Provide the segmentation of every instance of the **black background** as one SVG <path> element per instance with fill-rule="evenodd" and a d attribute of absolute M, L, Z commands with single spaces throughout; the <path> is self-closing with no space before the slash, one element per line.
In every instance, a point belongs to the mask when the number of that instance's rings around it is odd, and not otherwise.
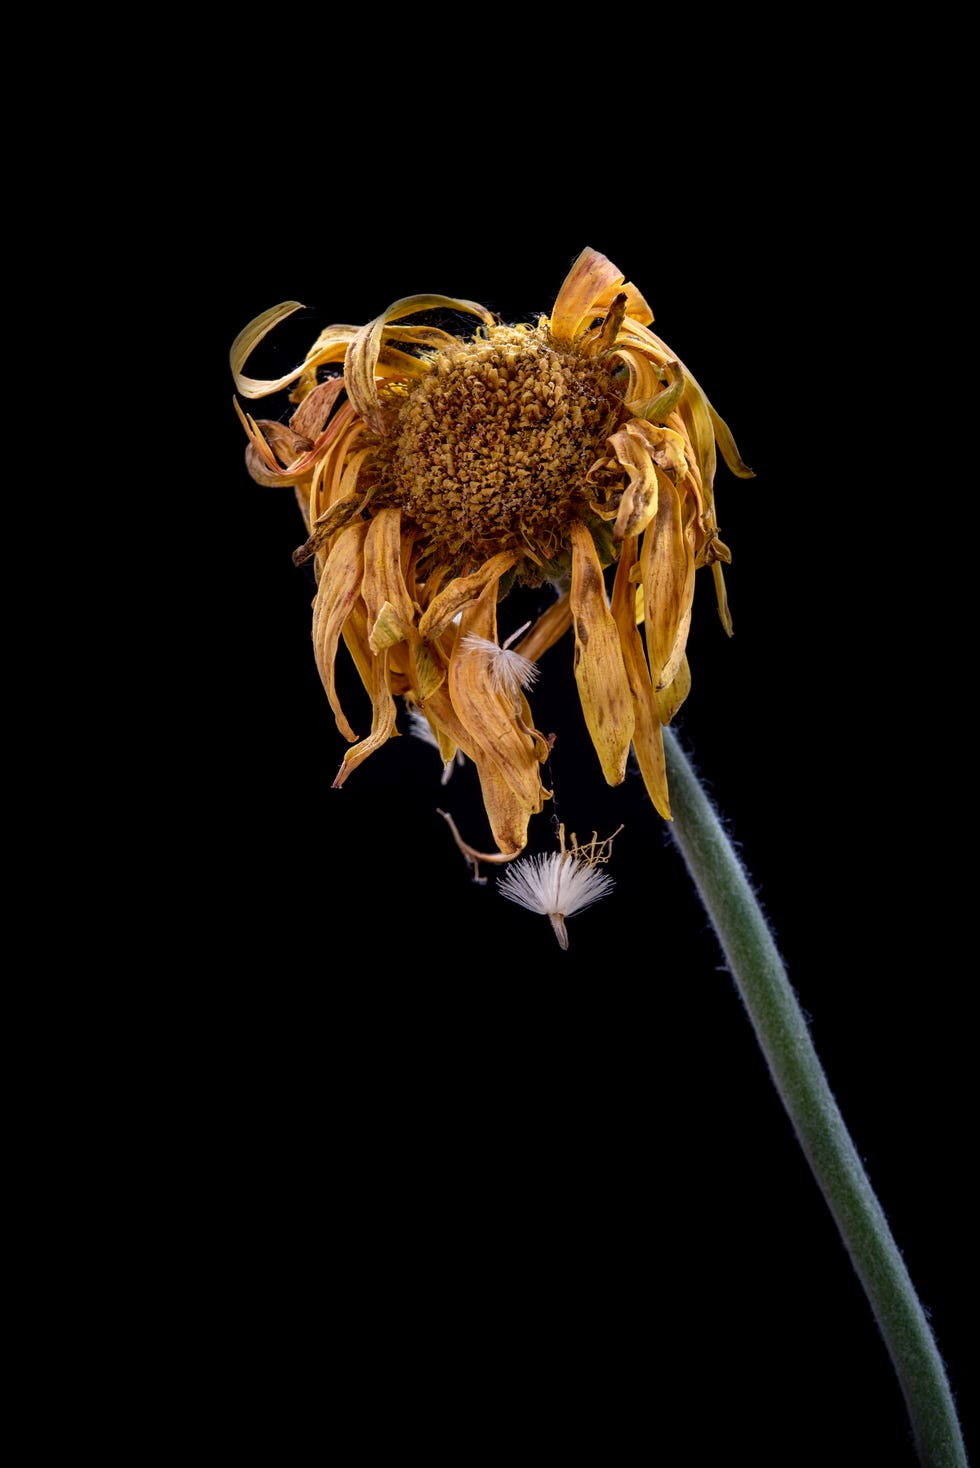
<path fill-rule="evenodd" d="M 436 753 L 409 736 L 388 742 L 336 792 L 330 788 L 344 751 L 309 646 L 312 576 L 289 559 L 304 534 L 293 496 L 249 480 L 226 355 L 234 335 L 260 311 L 285 298 L 305 306 L 249 363 L 256 376 L 288 370 L 326 324 L 368 321 L 397 297 L 430 291 L 476 299 L 512 321 L 547 313 L 570 264 L 586 244 L 606 253 L 651 302 L 656 329 L 699 379 L 757 476 L 740 482 L 720 466 L 716 487 L 735 637 L 722 633 L 708 576 L 699 579 L 689 651 L 694 686 L 676 726 L 727 822 L 773 927 L 831 1085 L 944 1351 L 968 1436 L 977 1419 L 971 1370 L 974 1103 L 969 878 L 959 854 L 967 728 L 949 554 L 953 492 L 921 405 L 946 307 L 921 282 L 921 239 L 907 229 L 901 171 L 877 144 L 799 129 L 795 114 L 756 93 L 713 141 L 676 168 L 637 160 L 620 140 L 581 155 L 523 150 L 512 107 L 499 137 L 445 161 L 423 126 L 350 160 L 340 130 L 321 153 L 295 134 L 253 166 L 247 134 L 236 143 L 238 185 L 211 197 L 196 253 L 204 323 L 184 348 L 205 391 L 203 469 L 181 476 L 179 496 L 193 541 L 188 592 L 203 606 L 188 656 L 196 681 L 183 735 L 195 775 L 190 893 L 207 973 L 184 1063 L 201 1100 L 196 1176 L 213 1233 L 214 1311 L 255 1388 L 256 1432 L 291 1434 L 323 1405 L 322 1443 L 356 1422 L 366 1445 L 397 1438 L 465 1462 L 478 1454 L 619 1461 L 681 1440 L 663 1461 L 904 1465 L 915 1462 L 899 1388 L 857 1279 L 796 1141 L 690 881 L 634 773 L 615 791 L 604 786 L 577 707 L 568 644 L 547 653 L 531 703 L 539 726 L 557 735 L 551 766 L 555 815 L 581 836 L 615 830 L 612 896 L 569 922 L 570 950 L 561 953 L 546 922 L 473 883 L 436 808 L 450 809 L 475 845 L 488 843 L 472 769 L 441 786 Z M 358 733 L 370 727 L 368 701 L 351 670 L 340 671 L 342 698 Z M 531 851 L 552 850 L 551 807 L 531 825 Z"/>

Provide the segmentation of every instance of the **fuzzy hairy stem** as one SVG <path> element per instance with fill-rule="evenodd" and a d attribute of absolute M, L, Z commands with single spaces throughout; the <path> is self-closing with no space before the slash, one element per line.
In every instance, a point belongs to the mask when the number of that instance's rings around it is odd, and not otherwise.
<path fill-rule="evenodd" d="M 740 861 L 689 760 L 670 729 L 664 730 L 672 816 L 669 832 L 682 855 L 716 933 L 767 1062 L 773 1080 L 815 1178 L 832 1213 L 871 1306 L 899 1379 L 922 1468 L 966 1468 L 966 1451 L 945 1369 L 931 1330 L 895 1241 L 831 1092 L 773 938 Z"/>

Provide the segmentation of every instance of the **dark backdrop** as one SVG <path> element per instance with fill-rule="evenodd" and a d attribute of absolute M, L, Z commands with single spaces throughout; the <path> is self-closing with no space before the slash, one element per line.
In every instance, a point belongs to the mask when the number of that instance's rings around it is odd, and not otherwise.
<path fill-rule="evenodd" d="M 699 579 L 690 644 L 693 688 L 677 727 L 724 815 L 767 911 L 835 1094 L 946 1354 L 965 1420 L 976 1419 L 967 1359 L 972 1308 L 965 1280 L 976 1210 L 968 1193 L 975 1091 L 964 962 L 972 906 L 955 842 L 967 735 L 941 555 L 942 445 L 924 427 L 920 398 L 939 308 L 913 285 L 915 256 L 887 177 L 797 137 L 788 156 L 773 118 L 749 105 L 712 165 L 660 178 L 599 158 L 553 175 L 545 159 L 465 173 L 363 166 L 349 177 L 322 158 L 304 174 L 289 147 L 255 175 L 242 145 L 239 188 L 224 188 L 197 249 L 202 323 L 177 353 L 201 385 L 205 473 L 187 473 L 178 489 L 191 545 L 188 592 L 203 605 L 187 656 L 198 680 L 184 734 L 193 774 L 190 901 L 201 922 L 189 1068 L 202 1099 L 200 1186 L 214 1222 L 217 1296 L 250 1378 L 302 1415 L 327 1391 L 331 1415 L 318 1429 L 329 1451 L 333 1421 L 358 1420 L 368 1441 L 394 1430 L 453 1457 L 509 1456 L 521 1419 L 521 1455 L 619 1461 L 638 1432 L 658 1461 L 901 1465 L 914 1462 L 898 1388 L 860 1287 L 794 1138 L 698 900 L 636 775 L 608 790 L 586 743 L 566 645 L 547 654 L 531 707 L 557 739 L 551 768 L 558 816 L 581 835 L 624 827 L 613 848 L 614 895 L 569 922 L 570 950 L 560 952 L 547 923 L 471 882 L 436 807 L 478 831 L 474 773 L 464 768 L 443 789 L 435 753 L 409 737 L 391 741 L 335 792 L 330 787 L 346 746 L 334 725 L 310 652 L 311 575 L 289 559 L 304 534 L 291 491 L 260 488 L 247 477 L 226 354 L 234 335 L 260 310 L 289 297 L 305 306 L 252 365 L 286 371 L 325 324 L 368 321 L 395 298 L 427 290 L 479 300 L 512 321 L 548 311 L 569 265 L 586 244 L 606 253 L 649 299 L 658 331 L 698 377 L 758 477 L 742 483 L 720 467 L 716 487 L 735 637 L 723 636 L 707 574 Z M 340 674 L 350 718 L 366 730 L 370 709 L 355 677 Z M 532 824 L 531 850 L 552 848 L 549 810 Z M 660 1454 L 664 1434 L 690 1445 Z"/>

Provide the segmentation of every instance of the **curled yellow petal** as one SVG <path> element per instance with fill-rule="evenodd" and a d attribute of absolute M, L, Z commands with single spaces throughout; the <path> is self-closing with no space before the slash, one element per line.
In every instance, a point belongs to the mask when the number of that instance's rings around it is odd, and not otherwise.
<path fill-rule="evenodd" d="M 572 562 L 570 602 L 575 640 L 574 671 L 586 723 L 608 784 L 615 785 L 623 781 L 635 722 L 629 681 L 624 663 L 618 628 L 608 606 L 601 567 L 590 532 L 580 520 L 571 524 Z"/>
<path fill-rule="evenodd" d="M 244 397 L 255 398 L 267 395 L 280 389 L 293 381 L 303 370 L 302 366 L 279 379 L 271 380 L 256 379 L 245 375 L 242 370 L 246 361 L 256 347 L 274 327 L 298 310 L 304 309 L 302 303 L 294 301 L 285 301 L 263 312 L 246 326 L 235 338 L 229 353 L 232 374 L 237 391 Z"/>
<path fill-rule="evenodd" d="M 717 558 L 711 561 L 711 567 L 716 594 L 716 599 L 719 615 L 726 632 L 730 637 L 733 633 L 733 625 L 727 597 L 727 592 L 721 560 L 725 558 Z"/>
<path fill-rule="evenodd" d="M 375 654 L 371 650 L 368 640 L 367 613 L 362 599 L 357 597 L 343 625 L 342 633 L 344 643 L 353 661 L 363 686 L 369 697 L 373 699 Z"/>
<path fill-rule="evenodd" d="M 665 365 L 644 350 L 633 347 L 624 347 L 621 339 L 612 355 L 626 375 L 622 390 L 622 396 L 626 407 L 632 413 L 637 413 L 639 408 L 652 401 L 663 391 L 665 379 Z"/>
<path fill-rule="evenodd" d="M 466 644 L 467 638 L 474 637 L 496 644 L 496 587 L 490 584 L 478 600 L 462 613 L 449 669 L 449 687 L 454 708 L 474 743 L 498 769 L 514 791 L 527 799 L 529 809 L 540 810 L 542 799 L 539 764 L 540 746 L 525 721 L 526 705 L 495 677 L 493 667 L 487 656 L 471 650 Z"/>
<path fill-rule="evenodd" d="M 251 479 L 264 486 L 275 487 L 294 485 L 309 477 L 309 470 L 293 474 L 284 467 L 300 457 L 309 444 L 305 438 L 295 433 L 288 427 L 274 420 L 256 420 L 242 413 L 236 399 L 235 405 L 249 440 L 246 449 L 246 463 Z"/>
<path fill-rule="evenodd" d="M 733 436 L 726 422 L 716 412 L 709 400 L 705 397 L 705 402 L 714 431 L 716 440 L 726 464 L 730 471 L 738 477 L 747 479 L 755 477 L 752 469 L 744 463 L 738 450 Z"/>
<path fill-rule="evenodd" d="M 359 484 L 358 477 L 361 466 L 374 453 L 370 447 L 352 455 L 337 487 L 336 499 L 331 496 L 326 506 L 311 520 L 312 508 L 305 514 L 311 526 L 307 541 L 295 550 L 292 558 L 295 565 L 302 565 L 320 552 L 336 531 L 352 519 L 366 504 L 370 496 Z M 318 506 L 323 500 L 322 482 L 312 487 L 310 499 L 312 507 Z M 321 468 L 328 462 L 323 459 Z"/>
<path fill-rule="evenodd" d="M 478 571 L 467 576 L 453 578 L 448 584 L 433 597 L 419 621 L 419 633 L 423 638 L 433 639 L 441 635 L 465 605 L 479 598 L 488 584 L 493 583 L 495 589 L 502 575 L 517 563 L 520 554 L 514 550 L 493 555 Z"/>
<path fill-rule="evenodd" d="M 346 753 L 332 787 L 341 788 L 350 774 L 397 731 L 395 724 L 396 707 L 388 682 L 388 655 L 386 650 L 373 661 L 373 712 L 371 733 Z"/>
<path fill-rule="evenodd" d="M 467 734 L 483 787 L 484 801 L 500 850 L 513 850 L 515 841 L 524 846 L 529 817 L 542 809 L 546 793 L 541 782 L 540 768 L 549 748 L 527 726 L 525 701 L 516 699 L 494 675 L 487 658 L 470 650 L 465 641 L 471 636 L 496 644 L 496 583 L 489 583 L 476 602 L 471 602 L 462 612 L 449 668 L 449 691 L 453 707 Z"/>
<path fill-rule="evenodd" d="M 688 444 L 682 434 L 674 429 L 641 418 L 635 417 L 627 421 L 625 428 L 626 433 L 644 444 L 652 460 L 677 483 L 690 469 Z"/>
<path fill-rule="evenodd" d="M 319 583 L 313 609 L 313 645 L 317 665 L 338 729 L 352 743 L 358 737 L 347 720 L 337 695 L 335 681 L 335 658 L 341 632 L 354 604 L 358 600 L 363 576 L 363 549 L 369 523 L 361 521 L 349 526 L 339 534 L 327 558 Z"/>
<path fill-rule="evenodd" d="M 364 571 L 362 594 L 368 612 L 369 641 L 373 651 L 411 636 L 415 617 L 415 610 L 406 585 L 402 561 L 406 548 L 402 540 L 400 508 L 382 508 L 372 517 L 364 549 Z"/>
<path fill-rule="evenodd" d="M 637 417 L 653 423 L 664 423 L 677 406 L 684 394 L 686 384 L 682 364 L 673 360 L 661 369 L 666 379 L 667 385 L 662 387 L 654 394 L 644 401 L 629 402 L 630 409 Z"/>
<path fill-rule="evenodd" d="M 635 535 L 624 542 L 616 572 L 611 600 L 611 611 L 617 626 L 633 703 L 635 723 L 632 739 L 633 750 L 648 793 L 655 808 L 664 819 L 671 820 L 661 718 L 637 624 L 636 606 L 639 589 L 630 575 L 637 559 L 638 541 Z"/>
<path fill-rule="evenodd" d="M 446 683 L 442 684 L 425 701 L 424 712 L 430 723 L 463 752 L 476 768 L 480 782 L 484 806 L 493 837 L 500 851 L 511 856 L 518 854 L 526 846 L 530 815 L 536 813 L 526 799 L 515 791 L 461 722 L 451 701 Z"/>
<path fill-rule="evenodd" d="M 671 683 L 664 688 L 654 690 L 661 724 L 669 724 L 690 693 L 692 681 L 689 663 L 685 654 L 681 659 L 676 673 Z"/>
<path fill-rule="evenodd" d="M 559 341 L 572 342 L 589 327 L 596 317 L 605 315 L 619 294 L 626 294 L 625 312 L 645 325 L 653 320 L 653 314 L 642 295 L 605 256 L 590 248 L 585 248 L 572 266 L 557 296 L 550 320 L 552 336 Z"/>
<path fill-rule="evenodd" d="M 613 532 L 614 540 L 620 541 L 627 537 L 639 535 L 657 513 L 658 481 L 648 445 L 635 433 L 627 432 L 627 427 L 611 436 L 608 441 L 619 463 L 627 472 L 629 483 L 621 498 Z"/>
<path fill-rule="evenodd" d="M 374 451 L 371 446 L 361 447 L 357 444 L 366 431 L 366 426 L 356 416 L 350 403 L 345 403 L 334 418 L 335 432 L 311 480 L 310 501 L 311 524 L 316 523 L 322 515 L 336 500 L 346 497 L 357 489 L 362 467 L 370 464 Z"/>
<path fill-rule="evenodd" d="M 432 643 L 420 641 L 415 648 L 415 685 L 418 701 L 423 704 L 442 685 L 447 675 L 447 669 Z"/>
<path fill-rule="evenodd" d="M 405 641 L 408 634 L 406 626 L 392 602 L 384 601 L 370 624 L 369 645 L 375 653 Z"/>
<path fill-rule="evenodd" d="M 682 500 L 677 488 L 665 473 L 657 466 L 660 483 L 658 513 L 644 536 L 640 559 L 644 598 L 644 625 L 649 663 L 655 687 L 666 687 L 673 679 L 685 651 L 694 591 L 695 559 L 693 547 L 693 527 L 694 507 L 689 499 Z"/>
<path fill-rule="evenodd" d="M 414 295 L 395 302 L 377 318 L 356 332 L 348 349 L 345 367 L 345 376 L 350 399 L 359 413 L 374 431 L 383 433 L 385 425 L 376 383 L 378 363 L 386 337 L 417 341 L 424 345 L 432 335 L 432 328 L 421 327 L 392 331 L 389 324 L 407 316 L 435 309 L 451 309 L 479 316 L 487 326 L 493 323 L 493 316 L 486 308 L 474 302 L 436 295 Z"/>
<path fill-rule="evenodd" d="M 295 428 L 295 414 L 288 429 L 278 423 L 264 420 L 256 421 L 251 415 L 244 413 L 236 398 L 233 404 L 249 438 L 250 446 L 272 478 L 286 484 L 294 484 L 317 466 L 331 441 L 344 425 L 339 417 L 327 425 L 312 443 Z M 320 399 L 321 411 L 328 402 L 331 407 L 343 386 L 343 379 L 335 379 L 325 385 L 330 391 Z"/>
<path fill-rule="evenodd" d="M 291 417 L 289 426 L 294 432 L 303 436 L 313 443 L 325 429 L 338 397 L 344 388 L 343 376 L 335 376 L 320 383 L 309 393 Z"/>

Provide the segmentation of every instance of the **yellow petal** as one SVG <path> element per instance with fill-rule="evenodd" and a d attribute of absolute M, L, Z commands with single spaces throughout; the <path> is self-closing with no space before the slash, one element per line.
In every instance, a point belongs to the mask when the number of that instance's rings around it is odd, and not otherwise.
<path fill-rule="evenodd" d="M 517 855 L 527 845 L 530 816 L 541 810 L 541 804 L 533 807 L 508 784 L 481 750 L 474 759 L 480 781 L 482 798 L 492 834 L 500 852 L 509 857 Z"/>
<path fill-rule="evenodd" d="M 419 702 L 424 703 L 443 683 L 447 674 L 447 669 L 431 643 L 420 641 L 415 650 L 415 685 Z"/>
<path fill-rule="evenodd" d="M 275 326 L 298 310 L 303 309 L 302 302 L 286 301 L 263 312 L 243 329 L 235 339 L 230 350 L 230 364 L 237 391 L 244 397 L 255 398 L 267 395 L 282 388 L 301 374 L 302 367 L 276 380 L 255 379 L 244 375 L 242 369 L 248 358 L 259 343 Z"/>
<path fill-rule="evenodd" d="M 290 428 L 296 433 L 304 436 L 313 443 L 324 430 L 335 405 L 338 396 L 344 388 L 343 376 L 336 376 L 319 383 L 305 398 L 290 419 Z"/>
<path fill-rule="evenodd" d="M 375 655 L 370 648 L 368 640 L 367 614 L 362 598 L 357 597 L 343 626 L 343 641 L 357 670 L 362 684 L 369 698 L 373 698 Z"/>
<path fill-rule="evenodd" d="M 572 266 L 558 294 L 551 316 L 551 333 L 559 341 L 572 342 L 598 317 L 607 312 L 618 294 L 625 293 L 627 297 L 626 308 L 628 315 L 646 324 L 653 320 L 652 312 L 641 294 L 606 257 L 587 247 Z"/>
<path fill-rule="evenodd" d="M 388 655 L 386 650 L 374 660 L 373 714 L 371 734 L 346 752 L 332 788 L 341 788 L 350 774 L 397 731 L 395 726 L 396 706 L 388 684 Z"/>
<path fill-rule="evenodd" d="M 702 483 L 710 504 L 717 465 L 717 457 L 714 427 L 705 396 L 693 376 L 686 374 L 687 387 L 677 411 L 688 430 L 700 469 Z"/>
<path fill-rule="evenodd" d="M 353 454 L 341 477 L 335 498 L 333 492 L 325 508 L 320 508 L 324 501 L 322 474 L 317 475 L 311 488 L 309 509 L 306 515 L 308 522 L 314 510 L 318 510 L 307 541 L 293 553 L 293 561 L 298 567 L 319 553 L 334 534 L 365 506 L 370 496 L 358 482 L 359 471 L 364 461 L 373 455 L 374 449 L 368 448 Z M 323 459 L 319 467 L 325 469 L 329 460 Z"/>
<path fill-rule="evenodd" d="M 732 473 L 741 478 L 754 478 L 754 472 L 741 458 L 730 429 L 727 424 L 717 413 L 707 398 L 704 398 L 713 427 L 716 439 L 726 464 Z"/>
<path fill-rule="evenodd" d="M 369 641 L 373 651 L 409 637 L 413 630 L 415 610 L 406 585 L 402 562 L 403 549 L 400 508 L 383 508 L 372 517 L 364 550 L 364 571 L 362 594 L 368 613 Z M 379 627 L 383 614 L 384 628 Z"/>
<path fill-rule="evenodd" d="M 480 597 L 488 584 L 493 583 L 495 590 L 502 575 L 514 565 L 520 557 L 517 551 L 500 552 L 490 558 L 479 571 L 467 576 L 455 578 L 433 597 L 419 621 L 419 633 L 423 638 L 433 639 L 441 635 L 464 606 Z"/>
<path fill-rule="evenodd" d="M 658 481 L 648 445 L 636 434 L 627 432 L 625 428 L 607 439 L 617 459 L 627 473 L 630 482 L 622 495 L 613 533 L 616 542 L 641 533 L 657 513 L 658 493 Z"/>
<path fill-rule="evenodd" d="M 726 632 L 730 637 L 733 633 L 733 626 L 727 596 L 727 592 L 721 559 L 716 559 L 711 562 L 711 567 L 716 593 L 716 598 L 719 615 Z"/>
<path fill-rule="evenodd" d="M 674 429 L 635 416 L 625 424 L 625 432 L 639 440 L 646 446 L 652 460 L 676 482 L 688 474 L 690 466 L 689 456 L 690 450 L 687 441 L 682 434 Z"/>
<path fill-rule="evenodd" d="M 446 683 L 442 681 L 422 700 L 417 700 L 421 712 L 423 712 L 432 727 L 444 731 L 445 736 L 461 749 L 468 758 L 475 762 L 477 747 L 458 717 L 451 701 Z"/>
<path fill-rule="evenodd" d="M 273 478 L 290 485 L 310 472 L 343 427 L 343 421 L 339 416 L 327 425 L 312 444 L 302 438 L 296 439 L 292 421 L 288 430 L 280 424 L 264 420 L 256 421 L 242 410 L 235 398 L 234 406 L 248 436 L 251 446 Z M 333 391 L 328 395 L 331 405 L 343 387 L 343 379 L 335 379 L 330 385 Z M 288 461 L 284 466 L 272 451 L 274 446 L 281 456 L 289 455 Z M 290 445 L 296 452 L 289 454 Z"/>
<path fill-rule="evenodd" d="M 341 708 L 335 685 L 335 659 L 340 633 L 354 604 L 359 599 L 363 570 L 363 548 L 369 523 L 361 521 L 349 526 L 339 534 L 328 556 L 319 582 L 313 610 L 313 644 L 317 666 L 339 730 L 350 741 L 356 741 L 357 737 Z"/>
<path fill-rule="evenodd" d="M 443 785 L 448 781 L 450 768 L 457 763 L 462 763 L 463 754 L 449 732 L 432 717 L 430 710 L 422 709 L 416 702 L 414 698 L 410 696 L 407 701 L 409 707 L 418 719 L 424 719 L 434 741 L 444 767 Z"/>
<path fill-rule="evenodd" d="M 686 654 L 681 660 L 676 674 L 672 682 L 666 688 L 654 690 L 661 724 L 669 724 L 676 713 L 689 695 L 692 681 L 689 663 Z"/>
<path fill-rule="evenodd" d="M 574 670 L 585 720 L 608 784 L 615 785 L 623 781 L 634 725 L 632 699 L 617 626 L 608 607 L 602 572 L 591 534 L 581 521 L 573 521 L 571 526 L 572 558 L 570 601 L 575 639 Z"/>
<path fill-rule="evenodd" d="M 371 623 L 371 631 L 369 635 L 369 644 L 373 653 L 385 650 L 405 641 L 408 633 L 404 622 L 392 602 L 384 601 Z"/>
<path fill-rule="evenodd" d="M 489 326 L 493 323 L 493 314 L 474 302 L 436 295 L 417 295 L 396 301 L 381 315 L 358 331 L 350 343 L 345 365 L 345 376 L 349 397 L 359 413 L 376 432 L 384 429 L 376 382 L 378 364 L 385 338 L 390 335 L 403 340 L 412 339 L 425 343 L 427 334 L 431 334 L 432 328 L 421 327 L 392 331 L 389 324 L 409 315 L 435 309 L 450 309 L 477 315 Z"/>
<path fill-rule="evenodd" d="M 449 689 L 453 707 L 472 741 L 524 804 L 529 815 L 541 810 L 544 798 L 540 777 L 540 747 L 532 734 L 525 726 L 522 708 L 520 720 L 514 698 L 492 676 L 487 658 L 464 647 L 464 640 L 471 635 L 496 643 L 496 584 L 490 583 L 476 602 L 472 603 L 462 612 L 449 668 Z"/>
<path fill-rule="evenodd" d="M 462 725 L 452 705 L 445 684 L 426 700 L 423 711 L 436 734 L 444 760 L 452 757 L 451 751 L 458 747 L 477 769 L 485 808 L 493 837 L 501 853 L 508 858 L 515 856 L 526 846 L 530 812 L 526 802 L 514 792 Z M 445 817 L 454 826 L 450 816 Z"/>
<path fill-rule="evenodd" d="M 532 801 L 515 791 L 460 719 L 450 699 L 447 684 L 442 684 L 426 699 L 423 711 L 433 727 L 442 729 L 474 765 L 479 776 L 483 801 L 494 840 L 502 853 L 515 856 L 526 846 L 530 816 L 541 808 L 537 799 Z"/>
<path fill-rule="evenodd" d="M 302 480 L 308 481 L 309 470 L 294 475 L 282 466 L 297 459 L 309 445 L 305 439 L 294 433 L 289 428 L 275 420 L 256 420 L 242 413 L 236 399 L 235 404 L 249 440 L 246 449 L 246 465 L 252 480 L 264 486 L 279 487 L 283 485 L 295 485 Z"/>
<path fill-rule="evenodd" d="M 611 611 L 617 626 L 632 697 L 635 721 L 632 742 L 637 762 L 649 796 L 660 815 L 669 820 L 671 816 L 660 713 L 652 684 L 641 637 L 637 628 L 636 608 L 638 589 L 630 574 L 637 558 L 637 538 L 632 536 L 624 542 L 615 578 L 611 600 Z"/>
<path fill-rule="evenodd" d="M 665 687 L 673 680 L 685 651 L 693 599 L 695 566 L 693 543 L 693 504 L 687 497 L 682 504 L 678 489 L 658 466 L 659 502 L 657 515 L 644 536 L 640 560 L 644 597 L 644 624 L 649 664 L 655 687 Z M 685 507 L 688 519 L 684 521 Z"/>
<path fill-rule="evenodd" d="M 571 625 L 571 613 L 568 594 L 564 592 L 535 622 L 528 634 L 516 644 L 515 651 L 534 663 L 566 633 Z"/>
<path fill-rule="evenodd" d="M 358 440 L 366 431 L 366 425 L 355 414 L 352 406 L 347 402 L 339 409 L 331 423 L 332 434 L 318 461 L 311 480 L 308 520 L 311 527 L 319 521 L 325 512 L 339 499 L 354 495 L 362 466 L 369 460 L 372 448 L 354 450 Z"/>
<path fill-rule="evenodd" d="M 643 349 L 635 347 L 624 348 L 621 338 L 615 351 L 612 355 L 626 371 L 627 376 L 622 388 L 623 401 L 631 413 L 636 411 L 634 404 L 642 404 L 652 400 L 663 390 L 665 377 L 665 366 Z"/>
<path fill-rule="evenodd" d="M 667 385 L 661 387 L 652 395 L 644 401 L 631 401 L 628 406 L 631 412 L 636 416 L 652 423 L 664 423 L 680 402 L 686 388 L 686 381 L 683 369 L 679 362 L 673 360 L 661 369 L 666 377 Z"/>
<path fill-rule="evenodd" d="M 690 431 L 702 470 L 706 496 L 710 497 L 716 465 L 715 441 L 730 471 L 740 478 L 753 478 L 755 472 L 742 460 L 728 425 L 717 413 L 700 385 L 685 365 L 677 359 L 665 342 L 649 329 L 649 323 L 640 323 L 633 312 L 626 320 L 617 342 L 618 355 L 628 362 L 632 358 L 634 363 L 644 356 L 652 362 L 678 369 L 683 374 L 684 390 L 677 408 Z M 633 394 L 631 371 L 631 399 Z"/>

